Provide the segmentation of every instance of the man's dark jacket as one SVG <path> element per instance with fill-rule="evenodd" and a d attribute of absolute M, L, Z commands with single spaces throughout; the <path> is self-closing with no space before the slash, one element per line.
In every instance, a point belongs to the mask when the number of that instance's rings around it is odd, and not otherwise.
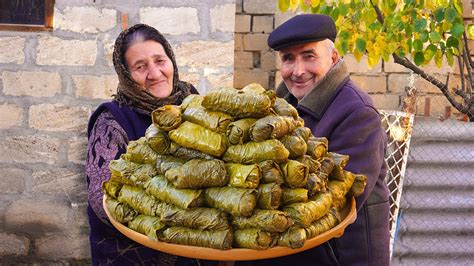
<path fill-rule="evenodd" d="M 300 115 L 316 137 L 326 137 L 329 141 L 329 151 L 349 155 L 349 162 L 345 169 L 355 173 L 365 174 L 368 178 L 364 193 L 357 198 L 357 218 L 354 224 L 347 227 L 342 237 L 330 241 L 316 248 L 292 255 L 275 259 L 242 263 L 250 265 L 370 265 L 382 266 L 389 264 L 389 213 L 388 190 L 385 179 L 386 173 L 386 165 L 384 161 L 384 156 L 386 145 L 386 135 L 381 125 L 381 118 L 369 96 L 358 88 L 350 79 L 346 66 L 341 60 L 330 70 L 324 79 L 299 102 L 288 90 L 282 81 L 277 90 L 277 96 L 284 98 L 297 108 Z"/>

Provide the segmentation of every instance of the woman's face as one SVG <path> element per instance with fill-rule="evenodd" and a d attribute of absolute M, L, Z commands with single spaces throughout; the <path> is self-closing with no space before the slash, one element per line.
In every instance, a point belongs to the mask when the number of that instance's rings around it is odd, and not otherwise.
<path fill-rule="evenodd" d="M 173 87 L 173 75 L 174 71 L 171 59 L 167 56 L 163 47 L 160 43 L 148 39 L 147 41 L 135 43 L 129 47 L 125 53 L 125 59 L 127 68 L 136 82 L 143 87 L 153 95 L 158 98 L 163 98 L 167 97 L 171 94 Z"/>

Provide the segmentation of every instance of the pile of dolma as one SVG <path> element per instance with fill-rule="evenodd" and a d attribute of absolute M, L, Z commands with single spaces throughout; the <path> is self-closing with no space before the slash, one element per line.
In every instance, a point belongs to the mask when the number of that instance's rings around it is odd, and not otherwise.
<path fill-rule="evenodd" d="M 350 158 L 346 155 L 328 152 L 328 139 L 313 136 L 310 129 L 305 127 L 295 108 L 288 104 L 284 99 L 276 97 L 273 91 L 267 91 L 258 84 L 252 83 L 241 90 L 227 89 L 213 91 L 205 96 L 189 95 L 180 106 L 166 105 L 152 112 L 152 123 L 142 138 L 129 142 L 126 153 L 116 160 L 110 162 L 111 179 L 103 184 L 103 190 L 107 196 L 106 207 L 115 220 L 154 240 L 183 245 L 191 245 L 225 250 L 232 248 L 266 249 L 276 246 L 299 248 L 303 246 L 306 240 L 317 236 L 331 229 L 341 222 L 340 210 L 346 205 L 347 197 L 357 196 L 363 193 L 367 179 L 365 175 L 348 172 L 345 168 Z"/>

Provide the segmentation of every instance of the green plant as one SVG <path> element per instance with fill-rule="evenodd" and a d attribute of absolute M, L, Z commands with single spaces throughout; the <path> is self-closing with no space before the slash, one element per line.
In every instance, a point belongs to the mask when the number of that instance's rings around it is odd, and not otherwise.
<path fill-rule="evenodd" d="M 473 80 L 472 75 L 473 63 L 469 54 L 467 42 L 468 38 L 472 39 L 474 35 L 474 28 L 472 24 L 466 26 L 462 17 L 463 7 L 461 1 L 441 0 L 336 0 L 332 1 L 308 0 L 277 0 L 280 11 L 295 10 L 299 8 L 304 12 L 324 14 L 331 16 L 335 21 L 338 31 L 338 38 L 335 44 L 337 49 L 343 55 L 351 52 L 358 61 L 366 54 L 369 67 L 373 66 L 381 60 L 388 61 L 392 55 L 394 62 L 404 66 L 439 88 L 453 106 L 462 113 L 467 114 L 472 121 L 474 115 Z M 449 89 L 448 85 L 449 79 L 444 83 L 422 70 L 422 67 L 433 61 L 438 67 L 442 66 L 444 57 L 450 66 L 453 66 L 456 57 L 458 58 L 462 87 Z"/>

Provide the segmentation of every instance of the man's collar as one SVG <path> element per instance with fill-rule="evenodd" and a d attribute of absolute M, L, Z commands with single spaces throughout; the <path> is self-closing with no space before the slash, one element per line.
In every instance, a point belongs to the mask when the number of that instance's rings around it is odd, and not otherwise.
<path fill-rule="evenodd" d="M 307 94 L 298 102 L 298 105 L 310 110 L 319 118 L 321 117 L 326 108 L 334 94 L 343 82 L 345 82 L 349 77 L 349 73 L 345 64 L 341 58 L 339 62 L 334 65 L 325 76 L 318 85 L 317 85 Z M 284 98 L 291 103 L 295 103 L 296 98 L 290 93 L 284 82 L 281 82 L 276 91 L 276 96 Z"/>

